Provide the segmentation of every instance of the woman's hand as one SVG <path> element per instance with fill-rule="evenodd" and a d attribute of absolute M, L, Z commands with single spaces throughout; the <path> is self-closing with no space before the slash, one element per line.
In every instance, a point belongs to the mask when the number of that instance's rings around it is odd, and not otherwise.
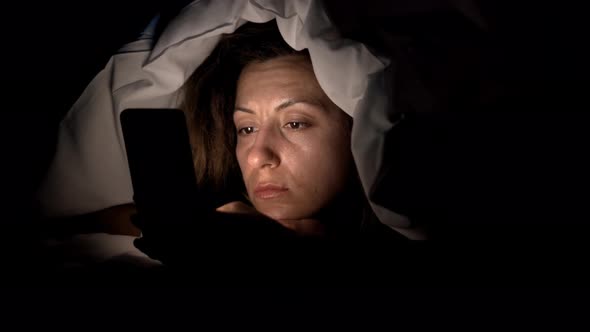
<path fill-rule="evenodd" d="M 101 233 L 119 235 L 140 236 L 140 229 L 132 223 L 131 217 L 136 213 L 136 207 L 132 204 L 125 204 L 81 215 L 55 218 L 50 218 L 42 225 L 43 231 L 52 236 L 69 236 L 78 234 Z"/>
<path fill-rule="evenodd" d="M 212 260 L 221 262 L 246 257 L 262 257 L 269 254 L 268 248 L 272 248 L 289 245 L 299 238 L 296 233 L 273 220 L 261 214 L 253 208 L 242 202 L 236 201 L 225 204 L 211 212 L 203 211 L 188 215 L 178 214 L 150 214 L 140 210 L 134 217 L 134 224 L 140 228 L 143 236 L 135 241 L 135 246 L 152 258 L 157 259 L 168 265 L 183 265 L 195 261 Z"/>

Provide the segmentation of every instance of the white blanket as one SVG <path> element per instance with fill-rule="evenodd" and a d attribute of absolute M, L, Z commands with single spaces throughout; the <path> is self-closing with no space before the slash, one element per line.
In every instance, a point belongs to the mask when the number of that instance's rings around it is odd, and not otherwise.
<path fill-rule="evenodd" d="M 103 233 L 93 233 L 91 234 L 81 234 L 62 239 L 47 239 L 44 244 L 48 253 L 50 258 L 56 260 L 57 267 L 70 268 L 76 268 L 105 263 L 122 263 L 129 266 L 134 266 L 140 268 L 148 268 L 162 265 L 160 261 L 152 259 L 136 248 L 133 244 L 135 237 L 123 235 L 115 235 Z"/>

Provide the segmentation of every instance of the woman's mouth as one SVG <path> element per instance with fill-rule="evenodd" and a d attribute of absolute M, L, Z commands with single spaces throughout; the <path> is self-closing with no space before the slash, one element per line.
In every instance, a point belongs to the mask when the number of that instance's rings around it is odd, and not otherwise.
<path fill-rule="evenodd" d="M 276 198 L 282 195 L 288 191 L 288 188 L 273 184 L 260 184 L 255 187 L 254 194 L 257 198 L 262 199 L 271 199 Z"/>

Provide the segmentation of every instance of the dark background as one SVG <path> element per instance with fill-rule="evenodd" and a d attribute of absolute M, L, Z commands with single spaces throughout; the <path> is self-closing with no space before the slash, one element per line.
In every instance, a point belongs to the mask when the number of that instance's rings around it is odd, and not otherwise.
<path fill-rule="evenodd" d="M 426 1 L 364 1 L 362 7 L 338 1 L 327 1 L 330 13 L 345 35 L 365 42 L 378 52 L 392 56 L 401 63 L 397 78 L 400 89 L 397 107 L 410 114 L 404 131 L 390 138 L 398 143 L 388 156 L 396 166 L 383 182 L 394 189 L 379 197 L 383 204 L 425 222 L 444 221 L 434 225 L 446 230 L 450 238 L 461 237 L 448 229 L 472 230 L 478 234 L 490 232 L 527 241 L 540 234 L 543 240 L 564 241 L 571 237 L 584 238 L 588 216 L 588 165 L 587 161 L 588 123 L 586 94 L 588 85 L 584 11 L 563 2 L 517 6 L 510 1 L 477 1 L 486 24 L 483 28 L 467 19 L 446 2 Z M 35 234 L 33 195 L 53 155 L 58 123 L 84 88 L 120 46 L 135 39 L 161 7 L 173 14 L 182 1 L 102 1 L 98 2 L 30 2 L 3 4 L 2 35 L 3 164 L 4 241 L 26 244 Z"/>

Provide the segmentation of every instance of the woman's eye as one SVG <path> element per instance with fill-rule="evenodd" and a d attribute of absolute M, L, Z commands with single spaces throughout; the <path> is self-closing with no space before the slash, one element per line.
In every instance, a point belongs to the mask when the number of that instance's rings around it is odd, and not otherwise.
<path fill-rule="evenodd" d="M 253 127 L 243 127 L 238 130 L 238 134 L 244 135 L 248 135 L 253 133 L 255 130 L 255 128 Z"/>
<path fill-rule="evenodd" d="M 306 128 L 310 125 L 308 123 L 302 122 L 292 121 L 294 122 L 289 122 L 284 126 L 287 127 L 289 129 L 295 130 L 299 130 L 305 128 Z"/>

